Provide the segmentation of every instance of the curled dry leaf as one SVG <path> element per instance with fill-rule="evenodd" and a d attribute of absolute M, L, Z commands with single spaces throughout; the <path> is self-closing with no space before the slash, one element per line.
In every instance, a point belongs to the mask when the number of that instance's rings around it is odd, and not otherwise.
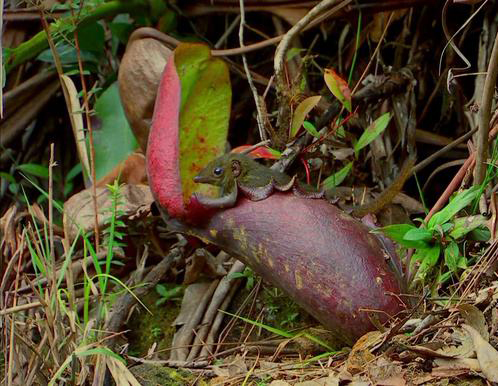
<path fill-rule="evenodd" d="M 64 205 L 64 213 L 63 222 L 65 235 L 72 241 L 78 234 L 79 229 L 85 232 L 89 232 L 93 230 L 94 224 L 94 209 L 92 197 L 92 189 L 89 188 L 74 195 L 67 200 Z M 153 199 L 152 195 L 148 186 L 144 185 L 122 185 L 120 188 L 120 200 L 117 210 L 125 216 L 132 216 L 143 211 L 148 211 Z M 97 196 L 98 218 L 99 228 L 103 226 L 106 220 L 109 216 L 109 208 L 111 208 L 112 200 L 111 194 L 107 188 L 97 188 Z"/>
<path fill-rule="evenodd" d="M 365 367 L 376 358 L 370 351 L 372 347 L 381 341 L 382 337 L 382 333 L 379 331 L 371 331 L 361 337 L 354 345 L 351 352 L 348 357 L 346 364 L 346 368 L 349 373 L 353 375 L 364 371 Z"/>
<path fill-rule="evenodd" d="M 98 181 L 96 185 L 98 187 L 104 187 L 109 184 L 112 184 L 117 178 L 121 184 L 122 183 L 135 185 L 147 183 L 147 178 L 145 164 L 145 156 L 140 153 L 131 153 L 125 160 L 121 162 L 105 176 Z"/>
<path fill-rule="evenodd" d="M 489 333 L 487 324 L 483 313 L 476 307 L 470 304 L 463 304 L 458 307 L 462 316 L 465 320 L 466 324 L 471 326 L 487 341 L 489 341 Z"/>
<path fill-rule="evenodd" d="M 150 123 L 152 117 L 157 90 L 163 69 L 172 51 L 157 40 L 150 38 L 131 40 L 127 47 L 119 68 L 118 78 L 120 95 L 125 113 L 136 138 L 143 151 L 146 149 Z"/>
<path fill-rule="evenodd" d="M 472 340 L 474 345 L 474 349 L 477 355 L 477 359 L 481 368 L 482 372 L 490 382 L 498 382 L 498 351 L 481 336 L 478 331 L 471 326 L 466 324 L 462 325 L 462 327 L 470 336 Z"/>
<path fill-rule="evenodd" d="M 481 371 L 481 368 L 477 359 L 471 358 L 457 358 L 451 359 L 441 358 L 437 358 L 433 361 L 438 367 L 439 370 L 442 371 L 445 369 L 464 369 L 472 371 Z"/>
<path fill-rule="evenodd" d="M 89 176 L 90 174 L 89 158 L 86 144 L 82 113 L 83 111 L 81 107 L 77 90 L 71 78 L 65 75 L 61 75 L 61 82 L 64 93 L 69 101 L 67 105 L 70 110 L 69 116 L 80 161 L 85 171 L 85 175 Z"/>

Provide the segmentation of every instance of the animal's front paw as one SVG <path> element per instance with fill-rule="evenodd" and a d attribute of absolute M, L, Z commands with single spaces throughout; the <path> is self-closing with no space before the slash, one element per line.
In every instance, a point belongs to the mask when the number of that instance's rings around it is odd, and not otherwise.
<path fill-rule="evenodd" d="M 237 192 L 235 191 L 230 194 L 215 198 L 206 196 L 198 193 L 194 193 L 195 197 L 199 203 L 208 208 L 217 209 L 229 208 L 235 206 L 237 198 Z"/>

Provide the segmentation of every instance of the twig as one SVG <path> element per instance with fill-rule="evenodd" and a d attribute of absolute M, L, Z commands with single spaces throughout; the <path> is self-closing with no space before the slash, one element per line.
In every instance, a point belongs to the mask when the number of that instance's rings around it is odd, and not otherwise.
<path fill-rule="evenodd" d="M 425 191 L 429 185 L 432 181 L 433 178 L 440 172 L 446 169 L 451 167 L 463 165 L 465 163 L 466 159 L 458 159 L 456 160 L 450 161 L 436 167 L 429 176 L 426 181 L 422 187 L 422 191 L 426 192 Z"/>
<path fill-rule="evenodd" d="M 3 310 L 0 310 L 0 316 L 4 316 L 13 313 L 24 311 L 30 309 L 40 307 L 44 304 L 38 301 L 36 302 L 11 307 Z"/>
<path fill-rule="evenodd" d="M 237 16 L 226 30 L 219 39 L 214 46 L 215 49 L 217 49 L 225 42 L 228 37 L 233 31 L 236 27 L 237 25 L 240 21 L 240 15 L 237 15 Z"/>
<path fill-rule="evenodd" d="M 497 31 L 488 67 L 481 103 L 479 110 L 479 130 L 477 136 L 477 142 L 476 167 L 475 172 L 474 185 L 479 185 L 485 180 L 486 165 L 488 153 L 488 138 L 491 107 L 492 100 L 494 93 L 498 72 L 498 33 Z"/>
<path fill-rule="evenodd" d="M 240 273 L 244 271 L 245 266 L 241 261 L 236 261 L 230 270 L 230 271 L 219 283 L 212 297 L 211 301 L 204 314 L 202 321 L 198 330 L 191 350 L 187 358 L 187 361 L 194 361 L 197 357 L 200 350 L 207 347 L 206 337 L 211 329 L 215 318 L 219 312 L 218 310 L 232 287 L 236 285 L 240 280 L 231 277 L 235 273 Z"/>
<path fill-rule="evenodd" d="M 354 95 L 363 80 L 367 73 L 375 57 L 376 57 L 382 43 L 387 32 L 389 26 L 392 20 L 394 13 L 395 12 L 391 12 L 387 21 L 385 27 L 376 47 L 368 63 L 357 82 L 351 93 L 352 97 Z"/>
<path fill-rule="evenodd" d="M 342 1 L 336 0 L 323 0 L 313 8 L 286 33 L 279 44 L 276 49 L 274 60 L 274 70 L 278 88 L 282 86 L 282 78 L 286 52 L 287 52 L 291 42 L 313 19 L 329 8 L 339 3 L 332 11 L 329 15 L 338 11 L 353 1 L 351 0 L 346 0 Z"/>
<path fill-rule="evenodd" d="M 265 130 L 263 113 L 261 108 L 260 97 L 252 79 L 248 65 L 246 56 L 242 53 L 242 57 L 244 68 L 249 85 L 254 98 L 255 103 L 257 112 L 257 120 L 260 137 L 262 141 L 266 140 L 267 138 Z M 240 8 L 239 40 L 240 46 L 241 48 L 244 47 L 243 37 L 243 33 L 245 24 L 244 0 L 239 0 Z"/>
<path fill-rule="evenodd" d="M 443 207 L 443 206 L 448 200 L 452 193 L 456 190 L 463 179 L 468 169 L 472 167 L 475 160 L 475 153 L 472 153 L 461 167 L 450 183 L 445 190 L 436 203 L 431 209 L 423 222 L 428 222 L 433 215 Z"/>
<path fill-rule="evenodd" d="M 4 74 L 3 69 L 0 73 L 0 119 L 3 119 L 3 86 L 4 82 L 3 75 Z M 0 32 L 3 32 L 3 19 L 4 1 L 0 0 Z M 3 64 L 3 51 L 2 42 L 0 39 L 0 68 L 4 69 Z"/>
<path fill-rule="evenodd" d="M 54 145 L 52 142 L 50 145 L 49 178 L 48 215 L 49 239 L 50 248 L 49 253 L 49 257 L 51 265 L 51 272 L 53 276 L 52 281 L 53 279 L 52 285 L 54 290 L 57 282 L 56 273 L 54 247 L 54 242 L 53 219 L 53 168 L 56 164 L 54 161 Z"/>
<path fill-rule="evenodd" d="M 74 38 L 78 64 L 80 78 L 82 86 L 83 101 L 83 105 L 85 112 L 86 123 L 89 136 L 90 158 L 90 164 L 92 184 L 92 198 L 94 210 L 94 222 L 95 244 L 95 250 L 99 252 L 100 237 L 99 233 L 98 216 L 97 194 L 96 189 L 95 153 L 95 150 L 93 136 L 93 129 L 91 121 L 89 103 L 84 72 L 79 43 L 77 24 L 74 13 L 73 7 L 71 7 L 71 14 L 75 29 L 74 32 Z"/>
<path fill-rule="evenodd" d="M 414 173 L 418 172 L 436 159 L 442 155 L 446 153 L 471 137 L 477 130 L 477 128 L 470 131 L 469 132 L 453 141 L 436 152 L 432 154 L 423 161 L 422 161 L 413 168 Z"/>

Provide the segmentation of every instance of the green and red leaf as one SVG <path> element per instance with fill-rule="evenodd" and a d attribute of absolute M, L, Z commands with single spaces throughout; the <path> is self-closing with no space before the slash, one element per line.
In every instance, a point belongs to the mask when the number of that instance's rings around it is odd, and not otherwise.
<path fill-rule="evenodd" d="M 351 95 L 351 91 L 346 81 L 342 78 L 332 69 L 325 69 L 324 75 L 324 79 L 327 86 L 331 92 L 341 103 L 350 113 L 352 110 Z"/>
<path fill-rule="evenodd" d="M 147 165 L 151 190 L 155 193 L 156 199 L 168 212 L 170 216 L 187 219 L 191 211 L 197 208 L 196 202 L 191 200 L 192 193 L 202 188 L 204 193 L 212 187 L 203 187 L 193 182 L 193 177 L 211 160 L 222 153 L 226 142 L 231 102 L 231 91 L 227 66 L 221 59 L 212 58 L 208 47 L 200 44 L 180 44 L 166 66 L 159 86 L 149 138 L 149 145 L 147 149 Z"/>
<path fill-rule="evenodd" d="M 260 146 L 247 153 L 254 158 L 272 159 L 275 160 L 279 159 L 281 156 L 281 152 L 278 151 L 267 146 Z M 232 153 L 243 153 L 253 146 L 251 145 L 242 145 L 232 149 Z"/>

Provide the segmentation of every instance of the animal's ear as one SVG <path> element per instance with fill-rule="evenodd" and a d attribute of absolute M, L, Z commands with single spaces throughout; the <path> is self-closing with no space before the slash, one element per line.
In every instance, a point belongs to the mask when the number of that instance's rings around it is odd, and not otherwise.
<path fill-rule="evenodd" d="M 231 167 L 232 173 L 234 177 L 238 177 L 240 175 L 241 171 L 241 164 L 239 160 L 232 160 L 231 163 Z"/>

